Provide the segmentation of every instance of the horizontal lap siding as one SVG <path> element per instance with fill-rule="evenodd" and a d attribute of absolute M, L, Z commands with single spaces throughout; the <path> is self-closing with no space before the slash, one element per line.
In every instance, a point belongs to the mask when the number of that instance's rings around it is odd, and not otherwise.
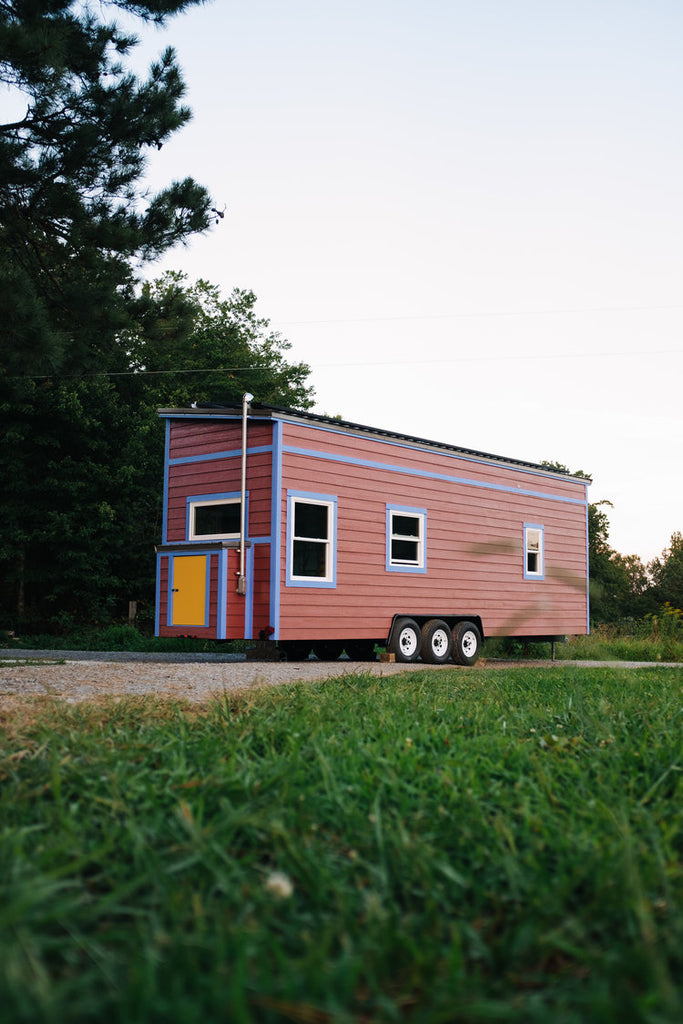
<path fill-rule="evenodd" d="M 243 638 L 245 625 L 245 605 L 244 598 L 236 594 L 236 585 L 239 569 L 239 549 L 230 549 L 227 554 L 227 584 L 226 607 L 226 638 L 231 639 Z"/>
<path fill-rule="evenodd" d="M 159 581 L 157 598 L 158 604 L 158 622 L 160 630 L 166 628 L 166 624 L 168 620 L 168 596 L 169 574 L 169 558 L 162 555 L 159 559 Z M 161 630 L 159 635 L 165 635 Z"/>
<path fill-rule="evenodd" d="M 171 420 L 167 488 L 167 519 L 166 542 L 172 544 L 187 541 L 187 498 L 211 494 L 238 493 L 241 488 L 241 421 Z M 248 454 L 246 484 L 248 496 L 247 540 L 269 541 L 272 535 L 271 513 L 272 455 L 270 451 L 253 451 L 271 446 L 272 424 L 250 423 L 248 427 Z M 253 543 L 253 579 L 247 580 L 251 589 L 253 635 L 270 626 L 270 542 Z M 245 598 L 236 596 L 236 573 L 239 567 L 239 553 L 230 549 L 228 556 L 226 607 L 226 631 L 228 638 L 244 637 Z M 159 595 L 160 635 L 173 635 L 179 629 L 167 626 L 167 559 L 162 559 L 162 577 Z M 211 629 L 191 628 L 198 635 L 217 635 L 217 568 L 212 555 L 212 578 L 210 604 Z"/>
<path fill-rule="evenodd" d="M 185 454 L 170 457 L 197 460 L 170 464 L 168 479 L 167 520 L 167 542 L 179 542 L 187 539 L 187 498 L 210 494 L 239 492 L 241 485 L 241 425 L 229 424 L 204 424 L 209 433 L 213 454 L 224 451 L 232 453 L 224 458 L 204 458 L 208 451 L 201 446 L 202 434 L 198 424 L 172 421 L 170 452 L 182 450 Z M 247 473 L 248 506 L 249 516 L 247 531 L 249 537 L 270 536 L 271 475 L 272 457 L 270 452 L 249 453 Z M 270 444 L 270 427 L 266 433 L 262 425 L 257 428 L 250 428 L 248 434 L 249 449 Z M 176 432 L 182 433 L 184 443 L 181 449 L 176 442 Z M 215 431 L 220 425 L 220 437 Z"/>
<path fill-rule="evenodd" d="M 190 458 L 214 454 L 227 450 L 241 450 L 241 421 L 220 420 L 216 422 L 192 418 L 187 420 L 179 419 L 171 420 L 171 432 L 169 452 L 169 459 Z M 270 424 L 250 424 L 248 428 L 248 442 L 250 447 L 270 445 L 272 428 Z"/>
<path fill-rule="evenodd" d="M 274 628 L 274 624 L 271 620 L 270 607 L 270 567 L 271 545 L 264 543 L 254 545 L 254 580 L 253 603 L 253 637 L 258 639 L 261 631 Z"/>
<path fill-rule="evenodd" d="M 509 463 L 501 463 L 476 461 L 475 456 L 467 456 L 427 447 L 421 448 L 396 440 L 380 440 L 353 433 L 346 434 L 342 432 L 333 435 L 329 429 L 314 428 L 298 424 L 285 424 L 285 445 L 330 453 L 352 460 L 362 460 L 378 463 L 386 463 L 422 474 L 427 470 L 450 476 L 456 476 L 486 484 L 510 483 L 510 474 L 514 474 L 514 486 L 523 489 L 547 492 L 557 496 L 575 497 L 583 491 L 582 485 Z"/>
<path fill-rule="evenodd" d="M 282 559 L 281 638 L 302 636 L 302 622 L 307 622 L 307 635 L 315 637 L 383 636 L 394 613 L 482 615 L 486 633 L 519 635 L 586 632 L 586 530 L 584 485 L 513 467 L 477 464 L 439 452 L 421 450 L 286 424 L 283 438 L 282 551 L 286 544 L 287 488 L 338 497 L 337 588 L 286 587 Z M 386 503 L 427 509 L 427 574 L 386 571 Z M 523 580 L 523 523 L 543 524 L 545 545 L 545 580 Z M 341 457 L 339 462 L 286 451 L 292 447 Z M 440 478 L 457 478 L 509 488 L 501 491 Z M 362 459 L 375 464 L 371 468 L 347 463 L 343 459 Z M 554 497 L 573 498 L 582 504 L 555 501 Z"/>

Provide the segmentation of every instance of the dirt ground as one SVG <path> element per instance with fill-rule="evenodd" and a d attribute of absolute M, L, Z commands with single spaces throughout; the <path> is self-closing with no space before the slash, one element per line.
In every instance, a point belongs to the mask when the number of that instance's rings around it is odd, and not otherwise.
<path fill-rule="evenodd" d="M 78 658 L 56 652 L 51 655 L 22 654 L 21 658 L 15 658 L 12 651 L 0 656 L 0 708 L 7 709 L 12 704 L 38 698 L 52 698 L 74 703 L 105 697 L 142 696 L 169 697 L 194 703 L 205 703 L 225 693 L 238 693 L 261 687 L 361 673 L 382 676 L 428 667 L 439 672 L 439 667 L 411 664 L 339 661 L 333 662 L 310 661 L 293 663 L 279 662 L 249 662 L 245 660 L 186 661 L 116 660 L 98 660 Z"/>
<path fill-rule="evenodd" d="M 303 662 L 248 661 L 238 656 L 183 655 L 167 656 L 79 652 L 16 652 L 5 650 L 0 653 L 0 711 L 7 713 L 13 708 L 30 702 L 54 699 L 72 703 L 130 696 L 161 698 L 168 697 L 194 704 L 204 704 L 221 695 L 243 693 L 261 687 L 286 684 L 304 680 L 317 681 L 349 674 L 370 674 L 374 676 L 386 676 L 413 671 L 472 671 L 455 665 L 434 666 L 421 663 L 355 662 L 343 660 L 324 662 L 311 659 Z M 527 661 L 526 666 L 541 665 L 560 669 L 569 665 L 585 667 L 656 667 L 654 663 Z M 520 663 L 481 659 L 476 667 L 501 668 Z"/>

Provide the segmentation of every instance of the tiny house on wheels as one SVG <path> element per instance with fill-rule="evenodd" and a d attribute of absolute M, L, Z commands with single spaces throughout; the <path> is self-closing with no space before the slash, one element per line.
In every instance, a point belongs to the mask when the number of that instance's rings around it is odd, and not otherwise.
<path fill-rule="evenodd" d="M 306 657 L 312 649 L 322 659 L 336 658 L 345 650 L 351 658 L 373 657 L 375 643 L 384 646 L 400 661 L 475 663 L 484 636 L 506 636 L 542 639 L 588 632 L 587 481 L 553 469 L 314 414 L 253 403 L 247 394 L 240 406 L 160 410 L 166 421 L 163 539 L 157 550 L 157 635 L 274 641 L 288 658 Z"/>

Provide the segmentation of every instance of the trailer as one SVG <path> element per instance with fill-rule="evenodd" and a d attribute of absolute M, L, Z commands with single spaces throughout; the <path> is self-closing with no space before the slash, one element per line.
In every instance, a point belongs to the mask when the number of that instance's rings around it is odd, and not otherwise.
<path fill-rule="evenodd" d="M 307 656 L 371 658 L 379 644 L 401 661 L 475 663 L 485 636 L 504 636 L 546 640 L 588 632 L 588 480 L 539 465 L 305 412 L 260 404 L 245 395 L 241 405 L 159 410 L 166 423 L 162 543 L 157 548 L 156 634 L 167 637 L 186 635 L 222 640 L 268 641 L 290 660 Z"/>

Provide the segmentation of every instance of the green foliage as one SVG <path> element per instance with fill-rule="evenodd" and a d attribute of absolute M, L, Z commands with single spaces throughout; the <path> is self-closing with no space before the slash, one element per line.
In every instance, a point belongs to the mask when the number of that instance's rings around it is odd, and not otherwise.
<path fill-rule="evenodd" d="M 211 198 L 192 178 L 174 183 L 150 198 L 142 182 L 147 149 L 164 145 L 190 118 L 190 110 L 182 104 L 184 86 L 172 48 L 167 49 L 151 67 L 147 80 L 138 80 L 124 65 L 137 39 L 104 18 L 102 9 L 68 0 L 9 1 L 0 5 L 0 80 L 18 113 L 0 126 L 0 302 L 5 338 L 1 368 L 8 373 L 81 373 L 84 369 L 113 367 L 117 336 L 129 323 L 134 260 L 152 260 L 178 242 L 210 225 Z M 197 0 L 119 0 L 107 7 L 161 23 Z"/>
<path fill-rule="evenodd" d="M 208 653 L 220 655 L 243 652 L 248 645 L 248 641 L 214 641 L 189 635 L 170 638 L 152 636 L 129 625 L 118 624 L 101 627 L 65 628 L 60 635 L 48 634 L 35 634 L 18 637 L 6 632 L 0 632 L 0 649 L 11 651 L 25 651 L 30 650 L 57 651 L 126 652 L 160 654 L 201 654 Z"/>
<path fill-rule="evenodd" d="M 661 557 L 653 560 L 648 567 L 653 583 L 653 589 L 659 604 L 670 604 L 679 608 L 683 607 L 683 534 L 676 532 L 671 537 L 669 548 L 663 551 Z"/>
<path fill-rule="evenodd" d="M 0 989 L 4 1018 L 16 1024 L 68 1021 L 336 1021 L 475 1021 L 673 1024 L 682 1018 L 683 915 L 680 670 L 526 670 L 438 670 L 387 678 L 354 677 L 227 698 L 201 714 L 167 703 L 130 700 L 95 706 L 44 708 L 42 722 L 14 715 L 0 741 Z"/>
<path fill-rule="evenodd" d="M 5 613 L 5 625 L 53 621 L 63 627 L 84 621 L 96 622 L 110 619 L 120 601 L 149 590 L 149 563 L 160 518 L 160 495 L 153 493 L 148 452 L 138 410 L 126 408 L 115 388 L 106 378 L 94 377 L 71 381 L 24 381 L 8 390 L 0 388 L 2 439 L 0 446 L 0 471 L 7 482 L 3 495 L 3 529 L 0 541 L 0 563 L 4 567 L 0 596 Z M 158 473 L 154 473 L 154 486 L 158 492 Z"/>
<path fill-rule="evenodd" d="M 0 363 L 0 475 L 3 479 L 0 608 L 6 626 L 30 618 L 66 627 L 78 621 L 108 619 L 120 602 L 149 590 L 151 548 L 158 531 L 159 496 L 152 493 L 151 468 L 158 488 L 160 455 L 148 454 L 157 438 L 140 397 L 102 375 L 130 370 L 124 339 L 137 322 L 136 277 L 142 264 L 209 225 L 211 198 L 193 179 L 172 183 L 156 195 L 149 195 L 143 180 L 147 150 L 164 145 L 191 117 L 182 101 L 184 87 L 173 51 L 167 48 L 141 81 L 126 66 L 137 39 L 104 16 L 114 11 L 160 24 L 198 0 L 122 0 L 100 7 L 67 0 L 11 1 L 0 5 L 0 82 L 16 114 L 0 124 L 0 314 L 4 326 Z"/>
<path fill-rule="evenodd" d="M 137 322 L 123 340 L 133 369 L 145 370 L 145 376 L 134 382 L 143 386 L 145 403 L 151 407 L 172 406 L 187 407 L 196 401 L 223 404 L 239 403 L 247 390 L 260 402 L 302 409 L 313 405 L 312 390 L 307 381 L 311 369 L 305 364 L 285 361 L 292 344 L 270 329 L 269 321 L 255 313 L 256 297 L 253 292 L 236 288 L 226 300 L 218 287 L 204 280 L 189 284 L 185 274 L 170 271 L 155 281 L 143 285 L 137 301 Z"/>
<path fill-rule="evenodd" d="M 615 622 L 624 617 L 640 617 L 653 610 L 663 599 L 652 589 L 651 567 L 646 568 L 637 555 L 620 555 L 608 543 L 610 523 L 606 509 L 613 507 L 610 501 L 602 500 L 588 505 L 589 584 L 591 620 L 596 623 Z M 582 470 L 570 471 L 564 464 L 554 461 L 542 460 L 541 465 L 552 470 L 590 481 L 591 477 Z"/>
<path fill-rule="evenodd" d="M 306 408 L 312 403 L 308 365 L 285 361 L 290 344 L 269 328 L 269 321 L 256 315 L 254 293 L 236 290 L 226 301 L 216 287 L 202 281 L 190 287 L 182 274 L 168 274 L 159 281 L 143 287 L 135 304 L 136 329 L 125 332 L 119 341 L 122 365 L 128 365 L 130 374 L 4 381 L 0 378 L 0 472 L 7 481 L 3 496 L 3 531 L 0 540 L 0 565 L 4 567 L 0 604 L 6 627 L 67 631 L 75 625 L 103 623 L 124 614 L 131 599 L 153 608 L 155 573 L 154 545 L 161 540 L 163 460 L 163 425 L 158 416 L 159 406 L 190 405 L 194 400 L 231 402 L 250 389 L 257 400 Z"/>
<path fill-rule="evenodd" d="M 672 662 L 683 661 L 683 612 L 666 605 L 656 613 L 649 614 L 642 619 L 624 619 L 618 622 L 599 625 L 587 636 L 570 637 L 567 643 L 557 647 L 556 656 L 563 659 L 616 660 L 654 662 Z"/>

